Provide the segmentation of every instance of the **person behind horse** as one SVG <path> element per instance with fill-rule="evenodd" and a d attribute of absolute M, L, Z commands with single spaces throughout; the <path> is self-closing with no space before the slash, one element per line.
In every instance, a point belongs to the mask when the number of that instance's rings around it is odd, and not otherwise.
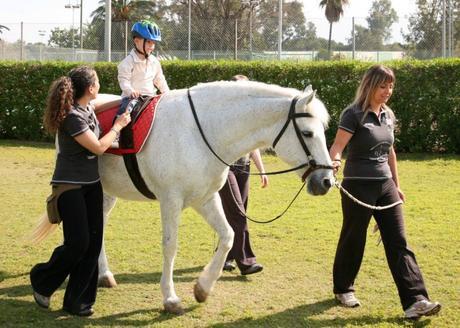
<path fill-rule="evenodd" d="M 223 269 L 226 271 L 231 271 L 235 269 L 233 262 L 234 259 L 242 275 L 254 274 L 263 270 L 263 265 L 256 263 L 256 257 L 253 252 L 250 243 L 246 213 L 248 201 L 250 165 L 250 157 L 253 160 L 259 172 L 264 174 L 264 165 L 259 150 L 257 149 L 238 160 L 230 166 L 227 180 L 223 188 L 219 191 L 225 215 L 234 232 L 234 238 L 233 245 L 228 255 Z M 241 75 L 236 75 L 231 79 L 234 81 L 241 81 L 248 80 L 247 76 Z M 261 175 L 262 189 L 268 185 L 268 176 Z"/>
<path fill-rule="evenodd" d="M 92 307 L 96 300 L 98 273 L 98 261 L 103 235 L 103 196 L 98 169 L 98 156 L 104 153 L 119 134 L 121 129 L 130 122 L 130 113 L 124 113 L 116 120 L 112 128 L 100 139 L 99 124 L 90 101 L 95 99 L 100 87 L 96 70 L 82 65 L 71 70 L 68 76 L 59 78 L 51 85 L 44 117 L 44 126 L 52 134 L 57 133 L 58 150 L 55 169 L 51 182 L 54 188 L 72 185 L 72 189 L 62 192 L 57 200 L 59 214 L 62 220 L 64 240 L 62 245 L 56 248 L 48 262 L 36 264 L 30 272 L 30 277 L 34 299 L 39 306 L 48 308 L 51 296 L 69 276 L 63 302 L 63 309 L 72 315 L 87 316 L 94 314 Z"/>
<path fill-rule="evenodd" d="M 157 89 L 162 93 L 169 91 L 169 87 L 163 73 L 161 65 L 158 59 L 152 54 L 155 48 L 155 43 L 161 41 L 161 32 L 156 23 L 144 20 L 134 24 L 131 30 L 134 44 L 134 47 L 128 55 L 118 64 L 118 79 L 120 87 L 122 91 L 122 100 L 117 115 L 121 115 L 125 110 L 128 105 L 131 111 L 136 102 L 132 100 L 137 98 L 142 95 L 153 96 L 157 93 Z M 119 146 L 116 141 L 111 148 L 118 148 Z"/>
<path fill-rule="evenodd" d="M 347 146 L 348 153 L 342 186 L 358 199 L 373 206 L 384 206 L 406 200 L 399 184 L 396 153 L 393 146 L 394 140 L 394 131 L 396 120 L 393 112 L 386 104 L 393 92 L 395 76 L 392 70 L 382 65 L 373 65 L 364 75 L 358 88 L 354 102 L 342 112 L 338 130 L 333 144 L 330 149 L 330 156 L 337 171 L 340 167 L 343 150 Z M 338 301 L 346 307 L 355 307 L 361 305 L 354 293 L 354 283 L 362 261 L 366 240 L 366 235 L 371 216 L 375 219 L 379 227 L 389 267 L 398 290 L 401 304 L 407 318 L 416 319 L 424 315 L 431 315 L 437 313 L 441 307 L 439 303 L 430 301 L 421 273 L 413 252 L 408 248 L 404 228 L 404 221 L 401 202 L 391 208 L 380 210 L 373 210 L 359 205 L 342 192 L 342 203 L 343 223 L 333 266 L 333 290 Z"/>

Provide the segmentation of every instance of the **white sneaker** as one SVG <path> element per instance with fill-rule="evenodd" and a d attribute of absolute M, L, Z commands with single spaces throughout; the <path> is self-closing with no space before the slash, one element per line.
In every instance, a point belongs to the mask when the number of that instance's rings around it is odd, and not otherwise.
<path fill-rule="evenodd" d="M 351 308 L 360 306 L 361 304 L 359 300 L 355 297 L 354 292 L 347 292 L 349 293 L 335 294 L 335 298 L 344 306 L 347 307 L 351 307 Z"/>
<path fill-rule="evenodd" d="M 405 310 L 405 317 L 409 319 L 417 319 L 424 315 L 427 316 L 433 315 L 439 312 L 441 308 L 441 304 L 437 302 L 431 302 L 427 300 L 422 300 L 416 302 L 409 307 L 409 308 Z"/>
<path fill-rule="evenodd" d="M 41 307 L 45 308 L 49 308 L 50 304 L 50 297 L 47 297 L 40 294 L 34 291 L 33 292 L 33 296 L 36 303 Z"/>

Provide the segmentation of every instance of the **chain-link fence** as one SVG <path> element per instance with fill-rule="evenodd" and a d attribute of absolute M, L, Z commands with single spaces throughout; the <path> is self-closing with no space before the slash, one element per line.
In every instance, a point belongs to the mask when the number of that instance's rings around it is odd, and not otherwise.
<path fill-rule="evenodd" d="M 295 20 L 285 16 L 282 22 L 282 33 L 281 50 L 279 46 L 279 23 L 276 16 L 265 20 L 257 19 L 255 13 L 249 13 L 237 19 L 193 19 L 189 24 L 187 16 L 173 21 L 157 21 L 162 30 L 163 41 L 157 45 L 156 54 L 164 59 L 220 59 L 261 60 L 284 59 L 305 60 L 338 59 L 354 59 L 374 61 L 408 58 L 460 57 L 460 20 L 452 18 L 445 23 L 427 21 L 424 27 L 422 21 L 417 25 L 408 18 L 401 18 L 393 24 L 391 29 L 380 30 L 369 25 L 368 18 L 358 18 L 342 17 L 339 22 L 333 24 L 331 38 L 329 42 L 329 25 L 324 17 L 313 18 L 297 17 Z M 0 31 L 0 60 L 57 60 L 90 62 L 107 60 L 107 53 L 104 47 L 104 21 L 83 26 L 83 32 L 80 36 L 80 29 L 69 24 L 35 24 L 28 23 L 0 24 L 6 27 Z M 132 47 L 130 31 L 133 22 L 123 21 L 113 21 L 112 26 L 110 60 L 116 62 L 125 57 Z"/>

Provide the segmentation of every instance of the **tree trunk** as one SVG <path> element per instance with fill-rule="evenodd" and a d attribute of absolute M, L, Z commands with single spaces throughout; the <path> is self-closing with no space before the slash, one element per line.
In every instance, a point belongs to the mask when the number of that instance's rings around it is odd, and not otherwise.
<path fill-rule="evenodd" d="M 331 57 L 331 45 L 332 29 L 332 24 L 334 23 L 330 22 L 329 36 L 328 43 L 328 58 L 330 61 Z"/>

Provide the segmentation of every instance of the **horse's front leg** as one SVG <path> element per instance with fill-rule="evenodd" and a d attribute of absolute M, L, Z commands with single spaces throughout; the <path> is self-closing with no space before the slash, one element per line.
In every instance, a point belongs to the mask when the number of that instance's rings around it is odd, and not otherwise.
<path fill-rule="evenodd" d="M 233 230 L 226 220 L 219 194 L 216 192 L 208 201 L 195 208 L 206 220 L 211 227 L 215 230 L 219 237 L 219 241 L 217 249 L 211 261 L 206 266 L 200 275 L 194 289 L 194 293 L 195 299 L 199 302 L 204 302 L 213 289 L 215 283 L 222 273 L 222 270 L 226 257 L 232 246 L 234 234 Z"/>
<path fill-rule="evenodd" d="M 183 202 L 171 197 L 165 200 L 163 198 L 160 203 L 162 226 L 163 267 L 161 279 L 161 287 L 163 298 L 164 311 L 175 314 L 184 314 L 180 298 L 176 295 L 174 287 L 173 276 L 174 261 L 177 251 L 178 228 L 180 219 L 180 215 L 183 207 Z"/>
<path fill-rule="evenodd" d="M 98 261 L 98 285 L 101 287 L 108 287 L 106 288 L 116 287 L 117 283 L 112 273 L 109 268 L 104 245 L 104 240 L 103 238 L 102 246 Z M 104 231 L 110 213 L 115 205 L 116 201 L 116 197 L 111 196 L 105 193 L 104 192 L 103 204 L 104 226 Z"/>

